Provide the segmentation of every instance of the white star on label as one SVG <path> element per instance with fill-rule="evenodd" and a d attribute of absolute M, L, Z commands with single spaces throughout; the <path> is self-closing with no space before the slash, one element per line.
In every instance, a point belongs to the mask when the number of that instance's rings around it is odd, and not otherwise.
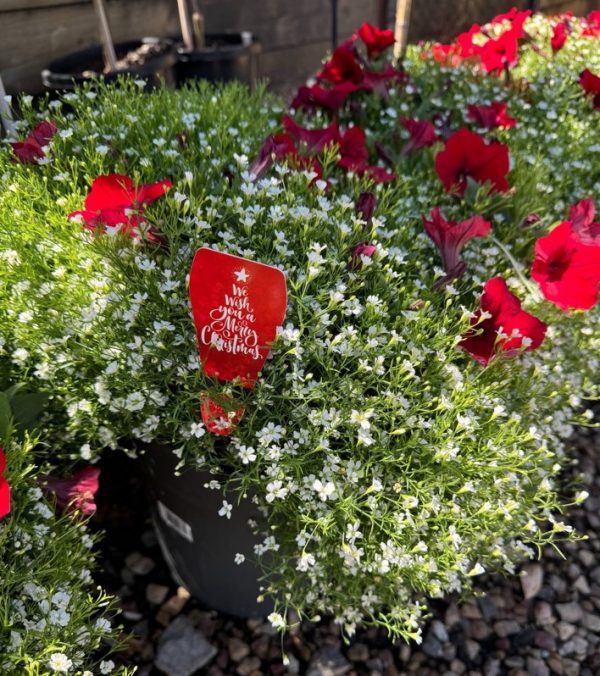
<path fill-rule="evenodd" d="M 248 275 L 245 269 L 246 268 L 243 268 L 239 270 L 234 272 L 238 282 L 246 282 L 248 279 Z"/>

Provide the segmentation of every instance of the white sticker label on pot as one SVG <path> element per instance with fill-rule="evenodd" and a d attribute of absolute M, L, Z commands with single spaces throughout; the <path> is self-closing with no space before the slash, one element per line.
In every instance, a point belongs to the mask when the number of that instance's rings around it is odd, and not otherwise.
<path fill-rule="evenodd" d="M 158 511 L 163 521 L 173 530 L 190 542 L 193 542 L 192 527 L 167 507 L 160 501 L 157 501 Z"/>

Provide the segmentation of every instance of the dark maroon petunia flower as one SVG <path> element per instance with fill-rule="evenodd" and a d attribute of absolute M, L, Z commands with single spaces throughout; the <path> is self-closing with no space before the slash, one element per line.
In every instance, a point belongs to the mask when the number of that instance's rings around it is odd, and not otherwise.
<path fill-rule="evenodd" d="M 596 110 L 600 110 L 600 78 L 594 74 L 588 69 L 586 69 L 581 73 L 579 81 L 581 86 L 586 94 L 593 96 L 593 105 Z"/>
<path fill-rule="evenodd" d="M 259 179 L 263 177 L 270 168 L 275 160 L 281 161 L 289 155 L 297 155 L 297 150 L 292 138 L 286 134 L 280 134 L 278 135 L 270 135 L 266 138 L 261 147 L 257 156 L 249 166 L 249 173 Z"/>
<path fill-rule="evenodd" d="M 488 105 L 468 105 L 468 118 L 476 122 L 479 127 L 487 130 L 491 130 L 499 127 L 506 128 L 511 128 L 516 125 L 517 120 L 508 115 L 506 111 L 507 106 L 506 103 L 495 101 Z"/>
<path fill-rule="evenodd" d="M 393 30 L 387 29 L 381 29 L 365 22 L 358 30 L 354 36 L 361 39 L 367 50 L 368 58 L 377 58 L 384 51 L 393 45 L 395 41 Z"/>
<path fill-rule="evenodd" d="M 516 356 L 523 350 L 530 351 L 539 347 L 544 339 L 547 327 L 545 323 L 520 308 L 521 304 L 518 298 L 510 292 L 503 277 L 496 277 L 486 282 L 480 302 L 480 308 L 476 311 L 471 323 L 472 328 L 463 336 L 457 347 L 466 351 L 479 363 L 486 366 L 501 354 L 508 357 Z"/>
<path fill-rule="evenodd" d="M 477 215 L 460 222 L 445 220 L 437 206 L 431 212 L 430 221 L 423 216 L 422 219 L 426 233 L 436 245 L 441 255 L 443 268 L 448 275 L 455 275 L 457 269 L 460 264 L 460 252 L 463 246 L 472 238 L 488 236 L 491 228 L 490 222 Z"/>
<path fill-rule="evenodd" d="M 355 211 L 358 216 L 368 224 L 371 222 L 377 200 L 375 194 L 371 192 L 361 192 L 355 206 Z"/>
<path fill-rule="evenodd" d="M 93 182 L 89 193 L 85 200 L 85 210 L 72 212 L 68 217 L 72 219 L 82 218 L 86 228 L 96 232 L 100 229 L 107 234 L 113 234 L 117 232 L 128 234 L 132 237 L 139 235 L 141 228 L 145 223 L 144 216 L 144 207 L 160 198 L 172 184 L 170 180 L 164 180 L 157 183 L 138 186 L 134 186 L 132 179 L 124 175 L 113 174 L 96 177 Z M 160 240 L 150 228 L 146 233 L 146 237 L 152 241 Z"/>
<path fill-rule="evenodd" d="M 20 142 L 12 142 L 11 145 L 15 158 L 20 162 L 26 164 L 36 164 L 37 161 L 45 157 L 44 149 L 57 132 L 56 124 L 52 121 L 43 121 L 35 127 L 24 141 Z"/>
<path fill-rule="evenodd" d="M 295 96 L 291 103 L 291 108 L 297 110 L 302 110 L 308 113 L 313 113 L 316 109 L 321 108 L 328 110 L 334 113 L 338 111 L 344 104 L 349 95 L 361 87 L 353 82 L 343 82 L 330 88 L 325 88 L 317 84 L 310 86 L 301 86 Z"/>
<path fill-rule="evenodd" d="M 339 143 L 340 139 L 340 134 L 337 123 L 334 119 L 328 127 L 319 129 L 306 129 L 302 127 L 292 118 L 288 115 L 284 115 L 282 122 L 286 133 L 290 136 L 297 142 L 303 144 L 306 152 L 311 155 L 320 153 L 328 145 L 332 143 Z"/>
<path fill-rule="evenodd" d="M 371 259 L 377 249 L 376 245 L 365 242 L 361 242 L 353 248 L 351 260 L 348 265 L 349 270 L 358 270 L 367 262 Z"/>
<path fill-rule="evenodd" d="M 590 245 L 600 245 L 600 222 L 594 222 L 595 212 L 595 205 L 593 199 L 587 198 L 582 200 L 577 204 L 570 208 L 569 213 L 569 219 L 572 223 L 572 230 L 576 237 L 585 244 Z"/>
<path fill-rule="evenodd" d="M 506 178 L 509 168 L 509 159 L 508 148 L 505 144 L 497 143 L 486 144 L 483 137 L 462 127 L 447 139 L 444 149 L 436 154 L 435 165 L 437 174 L 447 192 L 455 192 L 462 197 L 466 189 L 468 176 L 478 183 L 490 182 L 492 191 L 505 192 L 510 188 Z"/>
<path fill-rule="evenodd" d="M 410 134 L 410 139 L 401 150 L 402 154 L 407 154 L 415 150 L 433 145 L 438 139 L 434 125 L 429 120 L 418 120 L 405 117 L 399 117 L 400 122 Z"/>
<path fill-rule="evenodd" d="M 46 493 L 55 497 L 57 507 L 62 511 L 77 510 L 89 516 L 97 510 L 94 498 L 99 486 L 100 469 L 90 466 L 76 472 L 73 476 L 61 479 L 50 476 L 40 476 L 41 489 Z"/>
<path fill-rule="evenodd" d="M 357 59 L 351 42 L 346 42 L 335 49 L 331 57 L 318 74 L 317 78 L 322 81 L 327 81 L 336 84 L 348 82 L 359 84 L 363 79 L 363 71 L 361 66 Z"/>

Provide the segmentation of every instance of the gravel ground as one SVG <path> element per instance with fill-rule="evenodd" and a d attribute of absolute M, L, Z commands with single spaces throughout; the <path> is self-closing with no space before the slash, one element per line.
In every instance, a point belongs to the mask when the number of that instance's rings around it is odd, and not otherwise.
<path fill-rule="evenodd" d="M 552 546 L 544 549 L 542 560 L 525 564 L 523 577 L 482 576 L 477 580 L 482 594 L 466 603 L 452 598 L 435 604 L 421 646 L 390 642 L 383 631 L 372 629 L 359 630 L 350 645 L 343 642 L 337 626 L 330 620 L 315 625 L 303 624 L 298 632 L 280 639 L 263 619 L 240 620 L 226 616 L 203 606 L 172 581 L 159 549 L 149 521 L 143 490 L 131 460 L 115 457 L 104 463 L 98 514 L 99 526 L 109 532 L 103 547 L 97 580 L 121 598 L 125 628 L 133 634 L 127 652 L 119 656 L 122 663 L 139 665 L 139 675 L 189 676 L 193 674 L 250 676 L 294 674 L 313 676 L 363 675 L 476 676 L 598 676 L 600 672 L 600 433 L 589 430 L 578 434 L 575 449 L 589 499 L 569 514 L 566 520 L 588 539 L 563 546 L 564 559 Z M 288 655 L 289 663 L 284 665 L 281 648 Z"/>

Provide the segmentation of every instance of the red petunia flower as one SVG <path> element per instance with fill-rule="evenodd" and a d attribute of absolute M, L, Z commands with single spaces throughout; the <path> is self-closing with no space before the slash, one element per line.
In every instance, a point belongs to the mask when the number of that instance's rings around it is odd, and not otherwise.
<path fill-rule="evenodd" d="M 384 51 L 393 45 L 395 41 L 393 30 L 387 29 L 381 29 L 365 22 L 358 30 L 354 37 L 359 37 L 365 45 L 367 52 L 369 58 L 377 58 Z"/>
<path fill-rule="evenodd" d="M 551 40 L 551 47 L 554 53 L 555 53 L 561 50 L 566 42 L 568 34 L 568 24 L 563 21 L 553 27 L 553 30 Z"/>
<path fill-rule="evenodd" d="M 359 216 L 368 224 L 370 224 L 377 201 L 374 193 L 370 192 L 361 192 L 355 206 L 355 213 Z"/>
<path fill-rule="evenodd" d="M 335 49 L 331 57 L 318 74 L 317 77 L 320 81 L 324 80 L 336 84 L 348 82 L 359 84 L 363 79 L 363 70 L 355 55 L 354 49 L 350 42 L 346 42 Z"/>
<path fill-rule="evenodd" d="M 578 204 L 570 208 L 569 215 L 569 219 L 572 223 L 572 230 L 575 236 L 584 244 L 597 246 L 600 245 L 600 222 L 594 222 L 595 210 L 594 200 L 590 198 L 582 199 Z"/>
<path fill-rule="evenodd" d="M 94 498 L 99 486 L 100 468 L 89 466 L 77 472 L 71 477 L 61 479 L 50 476 L 41 476 L 40 481 L 42 490 L 55 498 L 57 507 L 62 511 L 76 510 L 90 516 L 97 510 Z"/>
<path fill-rule="evenodd" d="M 263 177 L 270 168 L 275 160 L 282 160 L 290 155 L 295 157 L 298 153 L 293 140 L 288 134 L 280 134 L 278 135 L 270 135 L 266 138 L 261 147 L 257 156 L 250 165 L 248 171 L 258 179 Z"/>
<path fill-rule="evenodd" d="M 461 197 L 466 190 L 468 177 L 479 183 L 490 182 L 492 191 L 505 192 L 510 188 L 506 178 L 509 168 L 509 160 L 508 147 L 500 143 L 494 143 L 486 144 L 482 136 L 466 129 L 461 128 L 447 139 L 444 149 L 437 153 L 435 160 L 436 171 L 447 192 L 456 191 Z"/>
<path fill-rule="evenodd" d="M 565 311 L 572 309 L 589 309 L 595 305 L 598 299 L 598 285 L 600 281 L 600 246 L 585 243 L 574 230 L 572 221 L 565 221 L 552 230 L 548 235 L 537 240 L 535 247 L 534 261 L 531 276 L 538 284 L 545 298 Z"/>
<path fill-rule="evenodd" d="M 492 225 L 482 217 L 477 215 L 461 222 L 447 221 L 442 215 L 440 210 L 437 206 L 431 211 L 430 220 L 422 216 L 424 227 L 427 234 L 436 245 L 440 253 L 444 270 L 449 275 L 456 278 L 459 266 L 464 267 L 460 260 L 460 252 L 463 246 L 472 238 L 488 236 Z"/>
<path fill-rule="evenodd" d="M 506 103 L 495 101 L 488 105 L 468 105 L 468 117 L 477 123 L 478 127 L 490 130 L 501 127 L 506 128 L 511 128 L 516 125 L 517 120 L 508 115 L 506 111 Z"/>
<path fill-rule="evenodd" d="M 227 436 L 231 435 L 243 417 L 245 410 L 243 406 L 234 410 L 229 410 L 212 400 L 205 392 L 201 398 L 201 402 L 200 407 L 202 419 L 208 431 L 219 436 Z"/>
<path fill-rule="evenodd" d="M 600 77 L 592 73 L 589 69 L 586 69 L 581 73 L 579 82 L 586 94 L 593 96 L 593 105 L 596 110 L 600 110 Z"/>
<path fill-rule="evenodd" d="M 480 308 L 476 311 L 471 323 L 472 328 L 464 335 L 457 346 L 469 353 L 476 361 L 485 366 L 501 354 L 508 357 L 517 356 L 522 350 L 531 351 L 540 346 L 544 339 L 547 327 L 545 323 L 520 308 L 521 304 L 518 298 L 510 292 L 503 277 L 496 277 L 486 283 L 480 301 Z"/>
<path fill-rule="evenodd" d="M 43 121 L 34 128 L 23 142 L 14 142 L 10 143 L 15 157 L 19 162 L 26 164 L 36 164 L 37 161 L 45 157 L 44 147 L 48 145 L 53 136 L 57 133 L 57 129 L 56 124 L 52 121 Z"/>
<path fill-rule="evenodd" d="M 402 154 L 407 154 L 415 150 L 433 145 L 438 139 L 434 125 L 429 120 L 418 120 L 405 117 L 399 117 L 400 122 L 410 134 L 410 140 L 406 143 L 402 149 Z"/>
<path fill-rule="evenodd" d="M 596 37 L 600 36 L 600 10 L 592 10 L 583 20 L 585 27 L 581 34 L 582 36 L 591 37 Z"/>
<path fill-rule="evenodd" d="M 10 487 L 3 475 L 6 465 L 6 459 L 2 448 L 0 448 L 0 519 L 7 515 L 10 511 Z"/>
<path fill-rule="evenodd" d="M 339 144 L 339 148 L 341 157 L 338 161 L 338 165 L 348 171 L 352 171 L 360 176 L 367 174 L 375 181 L 379 183 L 384 183 L 394 181 L 395 175 L 380 167 L 369 165 L 365 133 L 363 129 L 355 126 L 346 130 L 346 132 L 340 135 Z"/>
<path fill-rule="evenodd" d="M 128 176 L 114 174 L 96 177 L 93 182 L 90 191 L 85 200 L 85 210 L 72 212 L 68 218 L 82 217 L 85 227 L 93 231 L 103 228 L 105 233 L 112 234 L 119 232 L 128 234 L 133 237 L 139 234 L 139 227 L 145 223 L 143 213 L 144 207 L 160 198 L 172 184 L 170 180 L 164 180 L 157 183 L 134 187 L 132 180 Z M 157 237 L 151 229 L 147 234 L 148 239 L 157 241 Z"/>
<path fill-rule="evenodd" d="M 328 145 L 332 143 L 339 143 L 340 139 L 340 134 L 336 120 L 333 120 L 328 127 L 319 129 L 306 129 L 302 127 L 292 118 L 288 115 L 284 115 L 282 122 L 286 133 L 290 136 L 297 142 L 304 144 L 306 152 L 311 155 L 320 153 Z"/>
<path fill-rule="evenodd" d="M 305 112 L 312 113 L 318 108 L 323 108 L 332 112 L 337 112 L 344 104 L 349 95 L 361 87 L 353 82 L 343 82 L 327 89 L 317 84 L 310 86 L 312 87 L 304 86 L 300 87 L 291 103 L 291 108 L 297 110 L 304 110 Z"/>

